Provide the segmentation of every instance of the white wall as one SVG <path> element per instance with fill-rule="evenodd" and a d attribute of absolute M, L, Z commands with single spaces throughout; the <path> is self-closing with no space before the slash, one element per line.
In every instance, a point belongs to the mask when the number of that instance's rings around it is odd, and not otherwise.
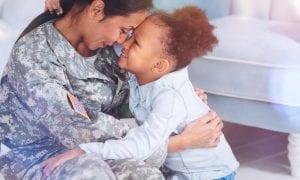
<path fill-rule="evenodd" d="M 44 7 L 44 0 L 0 0 L 0 75 L 1 75 L 4 67 L 8 59 L 11 50 L 14 43 L 19 35 L 23 30 L 32 20 L 35 17 L 43 11 Z"/>

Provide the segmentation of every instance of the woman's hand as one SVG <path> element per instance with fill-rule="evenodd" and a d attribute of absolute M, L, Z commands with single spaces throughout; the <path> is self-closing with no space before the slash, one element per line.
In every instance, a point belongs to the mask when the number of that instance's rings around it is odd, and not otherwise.
<path fill-rule="evenodd" d="M 220 136 L 222 132 L 223 124 L 222 120 L 220 118 L 215 112 L 211 111 L 206 115 L 189 123 L 181 134 L 175 136 L 171 136 L 168 148 L 168 152 L 177 152 L 190 148 L 200 148 L 215 147 L 219 144 L 220 140 Z"/>
<path fill-rule="evenodd" d="M 195 91 L 199 98 L 206 104 L 208 103 L 207 100 L 208 99 L 206 93 L 205 95 L 205 91 L 203 89 L 199 88 L 195 88 Z"/>
<path fill-rule="evenodd" d="M 52 158 L 50 158 L 46 160 L 39 165 L 43 170 L 43 176 L 42 178 L 43 180 L 47 178 L 55 168 L 59 166 L 68 160 L 69 160 L 82 155 L 86 153 L 81 149 L 79 147 L 74 149 L 73 149 L 57 156 Z"/>
<path fill-rule="evenodd" d="M 55 14 L 59 15 L 63 14 L 63 9 L 62 9 L 60 4 L 60 0 L 45 0 L 45 11 L 48 11 L 49 10 L 51 14 L 53 13 L 57 13 Z"/>

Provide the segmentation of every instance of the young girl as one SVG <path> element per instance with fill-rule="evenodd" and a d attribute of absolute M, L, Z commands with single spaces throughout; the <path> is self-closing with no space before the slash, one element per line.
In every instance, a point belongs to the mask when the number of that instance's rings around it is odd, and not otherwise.
<path fill-rule="evenodd" d="M 130 77 L 129 81 L 130 89 L 130 109 L 137 120 L 140 126 L 129 131 L 129 132 L 122 140 L 109 140 L 103 143 L 97 142 L 93 143 L 81 144 L 79 148 L 70 151 L 57 157 L 48 160 L 43 163 L 44 173 L 48 174 L 55 168 L 56 164 L 60 164 L 67 160 L 85 153 L 97 153 L 102 155 L 105 160 L 110 159 L 119 159 L 134 158 L 144 160 L 163 145 L 170 135 L 180 133 L 187 124 L 194 119 L 207 113 L 209 109 L 197 96 L 189 79 L 186 66 L 191 62 L 193 58 L 204 55 L 209 51 L 211 51 L 217 40 L 213 33 L 213 26 L 209 24 L 208 20 L 204 12 L 194 6 L 189 6 L 184 8 L 176 10 L 173 14 L 169 14 L 162 12 L 155 13 L 149 17 L 136 29 L 131 38 L 124 43 L 122 53 L 118 63 L 120 67 L 130 72 Z M 234 179 L 234 172 L 237 168 L 238 164 L 224 136 L 222 135 L 218 146 L 214 148 L 190 149 L 176 153 L 169 153 L 163 165 L 163 171 L 168 175 L 167 179 Z"/>

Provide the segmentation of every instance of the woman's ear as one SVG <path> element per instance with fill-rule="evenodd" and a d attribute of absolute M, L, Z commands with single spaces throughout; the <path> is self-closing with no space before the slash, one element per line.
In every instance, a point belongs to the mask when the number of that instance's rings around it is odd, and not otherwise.
<path fill-rule="evenodd" d="M 92 19 L 96 19 L 97 21 L 101 21 L 104 17 L 105 16 L 104 11 L 105 3 L 101 0 L 93 0 L 88 9 L 88 13 L 89 15 Z"/>
<path fill-rule="evenodd" d="M 153 73 L 159 73 L 159 74 L 168 72 L 170 67 L 170 62 L 166 59 L 162 59 L 158 61 L 151 70 L 152 70 Z"/>

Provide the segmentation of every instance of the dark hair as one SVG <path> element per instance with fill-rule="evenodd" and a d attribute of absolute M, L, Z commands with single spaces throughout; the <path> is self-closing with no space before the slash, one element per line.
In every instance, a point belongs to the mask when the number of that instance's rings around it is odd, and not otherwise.
<path fill-rule="evenodd" d="M 105 3 L 104 12 L 105 16 L 125 16 L 138 11 L 143 10 L 149 9 L 153 6 L 152 1 L 153 0 L 101 0 Z M 61 6 L 63 10 L 63 14 L 59 15 L 56 15 L 56 13 L 51 14 L 49 11 L 47 11 L 43 13 L 38 16 L 27 26 L 18 39 L 19 39 L 29 32 L 47 21 L 61 17 L 68 13 L 73 6 L 75 4 L 76 4 L 82 7 L 82 11 L 88 4 L 90 4 L 94 1 L 92 0 L 60 0 Z"/>
<path fill-rule="evenodd" d="M 168 36 L 161 38 L 164 45 L 164 54 L 170 55 L 175 61 L 175 67 L 174 71 L 184 67 L 191 63 L 194 57 L 202 56 L 206 54 L 213 49 L 213 48 L 218 42 L 217 38 L 213 33 L 214 26 L 210 24 L 206 15 L 204 11 L 195 6 L 187 6 L 176 10 L 171 14 L 162 11 L 154 12 L 151 17 L 155 22 L 157 17 L 159 22 L 155 24 L 167 27 Z"/>

